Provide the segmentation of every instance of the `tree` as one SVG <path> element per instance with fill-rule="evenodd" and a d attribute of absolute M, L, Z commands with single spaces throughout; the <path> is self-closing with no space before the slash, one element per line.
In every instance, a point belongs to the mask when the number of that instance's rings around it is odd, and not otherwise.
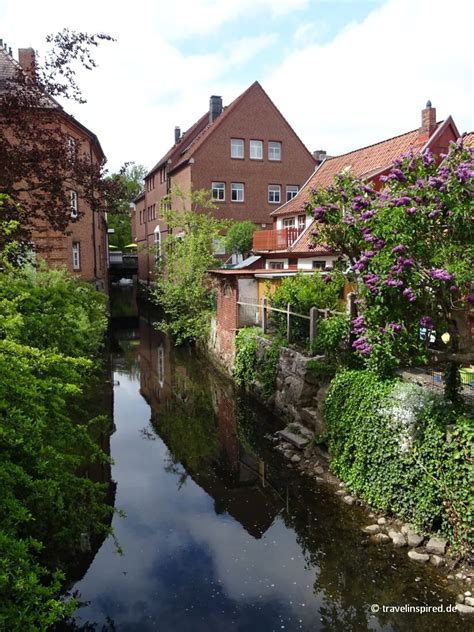
<path fill-rule="evenodd" d="M 227 233 L 225 242 L 227 251 L 233 254 L 239 254 L 246 255 L 252 248 L 253 234 L 255 230 L 255 225 L 249 220 L 238 222 L 232 224 Z"/>
<path fill-rule="evenodd" d="M 133 163 L 127 163 L 120 169 L 118 173 L 112 174 L 106 178 L 111 190 L 113 188 L 115 193 L 108 205 L 107 210 L 107 216 L 108 226 L 116 231 L 109 238 L 109 243 L 121 250 L 132 241 L 130 209 L 130 204 L 143 188 L 143 181 L 147 171 L 143 165 L 137 165 Z"/>
<path fill-rule="evenodd" d="M 63 110 L 55 98 L 71 98 L 83 104 L 84 100 L 75 79 L 75 63 L 90 70 L 96 66 L 89 50 L 103 41 L 112 40 L 110 36 L 102 33 L 90 34 L 64 30 L 60 33 L 48 36 L 47 41 L 50 47 L 43 63 L 35 62 L 26 70 L 12 63 L 3 66 L 0 82 L 0 193 L 8 194 L 10 203 L 3 208 L 4 220 L 17 219 L 19 207 L 23 210 L 21 239 L 26 242 L 33 226 L 37 229 L 45 223 L 55 230 L 65 232 L 71 217 L 70 189 L 77 190 L 94 211 L 103 211 L 108 190 L 104 175 L 104 160 L 101 150 L 97 147 L 96 158 L 79 150 L 68 132 L 68 127 L 76 121 Z M 96 138 L 91 135 L 93 145 L 98 147 Z"/>
<path fill-rule="evenodd" d="M 472 291 L 474 250 L 474 228 L 472 220 L 473 170 L 473 149 L 464 149 L 461 140 L 451 146 L 449 154 L 439 163 L 428 150 L 420 155 L 407 154 L 397 161 L 389 174 L 381 179 L 385 186 L 379 192 L 373 185 L 346 173 L 337 176 L 333 185 L 326 190 L 314 190 L 307 210 L 319 221 L 314 237 L 341 255 L 338 265 L 357 284 L 360 315 L 352 322 L 353 348 L 369 366 L 386 375 L 399 363 L 416 364 L 426 362 L 430 333 L 450 332 L 450 350 L 455 351 L 459 345 L 459 333 L 453 323 L 453 314 L 474 304 Z"/>
<path fill-rule="evenodd" d="M 159 328 L 168 332 L 173 336 L 176 344 L 195 341 L 205 336 L 208 330 L 210 319 L 214 306 L 214 299 L 207 274 L 208 269 L 220 265 L 214 254 L 215 242 L 228 223 L 213 217 L 209 212 L 216 207 L 212 201 L 210 191 L 204 190 L 192 191 L 188 197 L 178 189 L 174 189 L 171 198 L 179 198 L 184 206 L 184 211 L 164 210 L 164 217 L 170 233 L 163 243 L 159 268 L 161 275 L 158 280 L 156 289 L 152 291 L 152 299 L 162 307 L 167 318 L 158 324 Z"/>

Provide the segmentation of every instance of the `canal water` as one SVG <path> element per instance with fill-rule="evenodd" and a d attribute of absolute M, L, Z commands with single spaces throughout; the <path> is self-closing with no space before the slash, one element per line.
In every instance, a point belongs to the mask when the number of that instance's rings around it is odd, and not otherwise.
<path fill-rule="evenodd" d="M 114 388 L 114 432 L 110 439 L 116 508 L 125 514 L 114 516 L 113 529 L 122 551 L 120 555 L 112 537 L 102 543 L 81 579 L 71 588 L 81 604 L 70 623 L 61 629 L 133 632 L 257 632 L 310 630 L 314 632 L 403 631 L 452 631 L 473 629 L 458 613 L 418 613 L 389 610 L 406 606 L 452 606 L 455 597 L 445 591 L 443 581 L 432 569 L 419 566 L 407 559 L 406 551 L 368 543 L 360 528 L 368 521 L 361 508 L 345 506 L 326 485 L 312 483 L 287 468 L 264 435 L 279 428 L 279 423 L 255 403 L 236 392 L 231 382 L 189 349 L 173 350 L 167 337 L 152 328 L 153 316 L 145 312 L 138 318 L 123 317 L 113 326 L 112 357 Z"/>

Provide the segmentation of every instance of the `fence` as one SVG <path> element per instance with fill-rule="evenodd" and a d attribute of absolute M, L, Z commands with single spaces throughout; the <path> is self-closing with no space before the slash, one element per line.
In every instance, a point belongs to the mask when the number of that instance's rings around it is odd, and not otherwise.
<path fill-rule="evenodd" d="M 314 307 L 310 309 L 308 314 L 301 314 L 292 310 L 291 304 L 287 305 L 286 309 L 277 308 L 270 305 L 268 299 L 264 298 L 260 300 L 253 298 L 240 297 L 238 303 L 238 328 L 253 326 L 260 326 L 265 334 L 277 331 L 286 331 L 287 342 L 304 342 L 309 340 L 310 344 L 315 340 L 318 320 L 327 318 L 332 315 L 339 315 L 343 312 Z M 350 293 L 347 298 L 347 313 L 351 318 L 355 315 L 354 293 Z"/>

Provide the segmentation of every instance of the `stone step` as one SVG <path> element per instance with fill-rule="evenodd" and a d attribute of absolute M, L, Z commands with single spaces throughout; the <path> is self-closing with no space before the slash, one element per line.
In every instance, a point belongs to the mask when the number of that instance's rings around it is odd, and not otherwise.
<path fill-rule="evenodd" d="M 280 437 L 300 450 L 303 450 L 307 446 L 309 442 L 309 438 L 293 432 L 285 428 L 277 433 Z"/>

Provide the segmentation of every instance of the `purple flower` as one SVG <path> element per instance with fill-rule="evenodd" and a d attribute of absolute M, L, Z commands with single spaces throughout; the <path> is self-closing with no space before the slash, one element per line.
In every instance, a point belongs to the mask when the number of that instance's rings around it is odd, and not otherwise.
<path fill-rule="evenodd" d="M 331 276 L 329 275 L 324 275 L 323 278 L 324 283 L 326 283 L 327 284 L 331 282 Z"/>
<path fill-rule="evenodd" d="M 417 211 L 416 207 L 411 207 L 406 209 L 406 213 L 410 216 L 415 214 Z"/>
<path fill-rule="evenodd" d="M 472 283 L 470 281 L 466 281 L 465 280 L 464 285 L 467 289 L 470 289 L 472 287 Z"/>
<path fill-rule="evenodd" d="M 474 303 L 474 294 L 468 294 L 466 298 L 467 302 L 471 305 L 473 305 Z"/>
<path fill-rule="evenodd" d="M 321 207 L 317 207 L 313 208 L 313 214 L 316 220 L 320 220 L 324 219 L 326 213 L 326 209 L 325 208 L 320 206 Z"/>
<path fill-rule="evenodd" d="M 384 247 L 386 242 L 385 241 L 384 239 L 376 239 L 374 243 L 373 242 L 373 247 L 375 251 L 379 251 Z"/>
<path fill-rule="evenodd" d="M 393 330 L 394 333 L 398 333 L 401 331 L 402 327 L 400 324 L 391 322 L 393 323 L 389 323 L 388 326 L 389 327 Z"/>
<path fill-rule="evenodd" d="M 429 271 L 430 275 L 433 279 L 449 282 L 453 279 L 453 275 L 448 272 L 447 270 L 443 269 L 433 269 Z"/>
<path fill-rule="evenodd" d="M 354 197 L 353 202 L 351 207 L 355 212 L 360 211 L 369 206 L 369 200 L 368 200 L 362 196 L 358 196 Z"/>
<path fill-rule="evenodd" d="M 432 154 L 429 149 L 422 154 L 423 164 L 426 166 L 430 166 L 434 161 L 433 155 Z"/>
<path fill-rule="evenodd" d="M 431 317 L 426 315 L 420 318 L 420 323 L 422 326 L 430 329 L 433 328 L 433 321 Z"/>
<path fill-rule="evenodd" d="M 450 285 L 449 291 L 454 294 L 455 293 L 459 292 L 459 288 L 457 286 L 453 285 L 451 287 Z"/>
<path fill-rule="evenodd" d="M 444 183 L 442 179 L 438 177 L 430 176 L 428 180 L 428 184 L 432 187 L 443 192 L 445 189 Z"/>
<path fill-rule="evenodd" d="M 414 266 L 414 262 L 413 259 L 409 258 L 400 257 L 399 259 L 399 263 L 402 268 L 403 269 L 407 268 L 412 267 Z"/>
<path fill-rule="evenodd" d="M 471 165 L 467 163 L 461 163 L 456 170 L 456 176 L 459 182 L 463 184 L 469 181 L 474 175 Z"/>
<path fill-rule="evenodd" d="M 405 206 L 411 203 L 412 199 L 406 196 L 402 196 L 402 197 L 392 199 L 392 202 L 396 207 Z"/>
<path fill-rule="evenodd" d="M 394 278 L 390 276 L 385 280 L 384 284 L 390 287 L 399 287 L 403 285 L 403 282 L 399 279 L 394 279 Z"/>
<path fill-rule="evenodd" d="M 343 216 L 342 221 L 347 225 L 348 225 L 352 226 L 356 224 L 356 222 L 353 216 L 347 213 Z"/>
<path fill-rule="evenodd" d="M 364 258 L 369 259 L 375 256 L 376 253 L 374 251 L 370 250 L 368 251 L 363 252 L 363 257 L 366 257 Z"/>
<path fill-rule="evenodd" d="M 403 290 L 402 294 L 409 302 L 413 302 L 416 301 L 416 296 L 412 289 L 409 287 L 407 287 L 407 288 Z"/>
<path fill-rule="evenodd" d="M 428 218 L 432 219 L 435 218 L 441 214 L 441 210 L 439 209 L 435 209 L 428 214 Z"/>
<path fill-rule="evenodd" d="M 376 239 L 373 235 L 369 233 L 365 233 L 363 237 L 365 241 L 369 243 L 374 241 Z"/>
<path fill-rule="evenodd" d="M 405 182 L 407 179 L 403 172 L 398 168 L 394 168 L 396 169 L 392 169 L 391 175 L 396 179 L 401 182 Z"/>
<path fill-rule="evenodd" d="M 364 211 L 360 216 L 361 219 L 364 220 L 364 221 L 369 219 L 375 215 L 377 213 L 373 210 L 366 210 L 368 211 Z"/>
<path fill-rule="evenodd" d="M 406 247 L 404 245 L 400 244 L 392 249 L 392 253 L 396 254 L 404 252 L 406 249 Z"/>

